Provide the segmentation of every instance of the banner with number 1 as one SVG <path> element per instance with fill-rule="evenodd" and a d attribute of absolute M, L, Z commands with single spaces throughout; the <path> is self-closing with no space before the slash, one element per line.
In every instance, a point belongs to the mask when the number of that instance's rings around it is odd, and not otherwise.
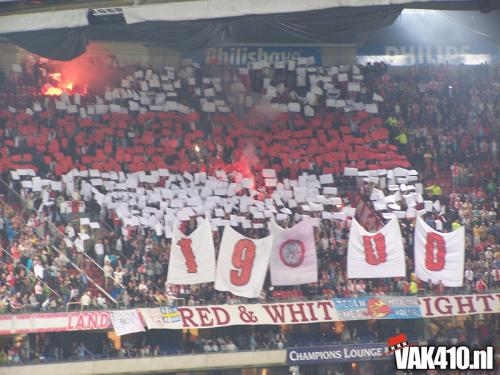
<path fill-rule="evenodd" d="M 167 282 L 171 284 L 195 284 L 211 282 L 215 281 L 215 252 L 211 228 L 210 224 L 208 220 L 204 220 L 191 235 L 187 236 L 178 229 L 178 223 L 174 224 L 167 278 Z"/>

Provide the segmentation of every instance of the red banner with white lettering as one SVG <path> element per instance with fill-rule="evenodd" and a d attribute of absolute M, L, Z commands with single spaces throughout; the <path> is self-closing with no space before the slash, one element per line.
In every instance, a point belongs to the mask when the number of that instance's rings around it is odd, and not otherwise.
<path fill-rule="evenodd" d="M 402 238 L 400 228 L 397 219 L 390 220 L 382 229 L 375 233 L 368 232 L 353 218 L 351 225 L 348 244 L 347 271 L 348 278 L 353 279 L 379 278 L 396 277 L 405 277 L 406 273 L 405 266 L 405 258 Z"/>
<path fill-rule="evenodd" d="M 225 226 L 224 233 L 221 242 L 218 256 L 215 289 L 221 291 L 229 291 L 235 295 L 250 298 L 255 298 L 259 297 L 263 286 L 271 255 L 273 237 L 269 236 L 261 239 L 252 239 L 242 235 L 237 232 L 229 226 Z"/>
<path fill-rule="evenodd" d="M 288 229 L 284 229 L 279 226 L 272 220 L 269 224 L 269 228 L 270 232 L 273 236 L 273 248 L 270 266 L 271 284 L 276 286 L 287 285 L 298 285 L 318 282 L 318 271 L 316 250 L 313 226 L 310 219 L 305 219 Z"/>
<path fill-rule="evenodd" d="M 215 252 L 212 234 L 210 224 L 208 220 L 203 221 L 188 237 L 178 229 L 178 224 L 174 223 L 171 249 L 167 277 L 167 282 L 171 284 L 195 284 L 211 282 L 215 281 Z"/>
<path fill-rule="evenodd" d="M 414 233 L 415 272 L 418 278 L 425 282 L 431 281 L 435 284 L 442 282 L 443 285 L 449 287 L 458 287 L 463 286 L 465 249 L 465 232 L 463 226 L 459 229 L 449 233 L 438 232 L 429 226 L 418 216 Z"/>

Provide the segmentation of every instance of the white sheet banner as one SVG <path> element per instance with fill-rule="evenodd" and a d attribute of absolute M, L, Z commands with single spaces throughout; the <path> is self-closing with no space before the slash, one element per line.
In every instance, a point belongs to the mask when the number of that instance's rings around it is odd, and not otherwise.
<path fill-rule="evenodd" d="M 347 271 L 348 278 L 353 279 L 379 278 L 394 277 L 405 277 L 405 258 L 402 238 L 400 228 L 397 219 L 392 219 L 379 231 L 375 233 L 368 232 L 353 218 L 351 225 L 348 244 Z"/>
<path fill-rule="evenodd" d="M 414 233 L 414 243 L 415 271 L 418 278 L 425 282 L 431 281 L 435 284 L 441 281 L 444 286 L 451 287 L 458 287 L 463 285 L 465 248 L 465 236 L 464 227 L 449 233 L 444 233 L 436 231 L 429 226 L 418 216 Z"/>
<path fill-rule="evenodd" d="M 422 317 L 426 318 L 465 315 L 492 313 L 496 314 L 500 313 L 500 293 L 493 293 L 491 294 L 463 295 L 443 296 L 437 296 L 419 297 L 420 308 Z"/>
<path fill-rule="evenodd" d="M 269 264 L 272 247 L 273 235 L 260 239 L 252 239 L 242 235 L 237 232 L 229 226 L 226 226 L 222 237 L 217 264 L 217 272 L 216 276 L 215 289 L 221 291 L 229 291 L 236 295 L 248 298 L 256 298 L 260 295 Z"/>
<path fill-rule="evenodd" d="M 21 334 L 33 333 L 52 332 L 80 331 L 87 330 L 105 330 L 111 328 L 111 320 L 109 311 L 83 311 L 79 312 L 44 313 L 26 314 L 0 315 L 0 335 Z"/>
<path fill-rule="evenodd" d="M 382 5 L 401 4 L 419 1 L 430 1 L 428 0 L 317 0 L 311 2 L 296 0 L 280 0 L 268 1 L 240 0 L 236 8 L 234 2 L 225 0 L 213 0 L 209 2 L 203 1 L 175 2 L 162 4 L 155 4 L 123 7 L 124 18 L 128 24 L 149 21 L 175 21 L 247 16 L 248 15 L 263 15 L 281 13 L 300 12 L 333 8 L 338 7 L 353 7 Z"/>
<path fill-rule="evenodd" d="M 318 282 L 318 268 L 313 226 L 311 220 L 306 219 L 300 222 L 291 228 L 287 229 L 283 229 L 272 220 L 269 224 L 269 228 L 270 232 L 273 236 L 273 247 L 270 265 L 271 284 L 279 286 L 284 285 L 298 285 Z"/>
<path fill-rule="evenodd" d="M 238 325 L 266 325 L 301 324 L 336 321 L 337 315 L 332 301 L 324 300 L 320 301 L 262 304 L 223 305 L 146 308 L 139 309 L 141 314 L 148 329 L 172 329 L 195 328 L 208 328 Z"/>
<path fill-rule="evenodd" d="M 144 332 L 145 329 L 138 311 L 139 310 L 133 309 L 129 310 L 119 310 L 111 311 L 111 319 L 114 330 L 116 335 L 120 336 L 138 332 Z"/>
<path fill-rule="evenodd" d="M 52 29 L 58 29 L 87 26 L 89 24 L 88 19 L 88 8 L 83 8 L 81 9 L 75 9 L 59 11 L 43 12 L 24 14 L 16 14 L 0 17 L 0 34 L 18 32 Z"/>
<path fill-rule="evenodd" d="M 215 281 L 215 251 L 210 224 L 208 220 L 204 220 L 191 235 L 187 236 L 178 229 L 178 224 L 174 224 L 169 264 L 167 278 L 167 282 L 171 284 L 195 284 L 211 282 Z"/>

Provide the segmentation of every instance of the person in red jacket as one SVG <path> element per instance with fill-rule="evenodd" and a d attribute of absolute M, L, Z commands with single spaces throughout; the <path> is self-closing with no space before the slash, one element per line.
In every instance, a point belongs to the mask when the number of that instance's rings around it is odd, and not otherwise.
<path fill-rule="evenodd" d="M 487 287 L 487 285 L 483 278 L 482 277 L 476 282 L 475 289 L 477 293 L 484 293 Z"/>

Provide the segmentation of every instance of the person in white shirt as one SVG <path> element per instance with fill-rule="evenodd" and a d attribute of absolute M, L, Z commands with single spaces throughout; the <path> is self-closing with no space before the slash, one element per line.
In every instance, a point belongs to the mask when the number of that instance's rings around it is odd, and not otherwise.
<path fill-rule="evenodd" d="M 100 293 L 99 293 L 96 299 L 96 303 L 98 308 L 106 309 L 107 307 L 107 302 L 104 296 Z"/>
<path fill-rule="evenodd" d="M 98 240 L 95 245 L 94 248 L 95 253 L 96 255 L 97 261 L 101 266 L 103 265 L 104 257 L 104 246 L 102 242 L 103 241 Z"/>
<path fill-rule="evenodd" d="M 110 288 L 113 276 L 113 268 L 109 260 L 106 260 L 104 265 L 103 268 L 105 280 L 105 287 L 106 289 Z"/>
<path fill-rule="evenodd" d="M 496 285 L 497 284 L 500 282 L 500 269 L 496 268 L 492 270 L 491 273 L 492 278 Z"/>
<path fill-rule="evenodd" d="M 82 295 L 80 300 L 81 306 L 81 310 L 88 310 L 90 306 L 91 299 L 90 292 L 88 291 Z"/>
<path fill-rule="evenodd" d="M 229 342 L 226 346 L 226 351 L 230 352 L 234 352 L 237 351 L 237 347 L 236 346 L 232 340 L 229 340 Z"/>
<path fill-rule="evenodd" d="M 78 301 L 78 297 L 79 291 L 76 287 L 72 287 L 71 291 L 70 292 L 70 296 L 69 303 L 77 303 Z"/>
<path fill-rule="evenodd" d="M 49 297 L 42 303 L 41 307 L 42 311 L 46 312 L 47 310 L 48 312 L 49 306 L 51 302 L 52 301 L 50 297 Z"/>
<path fill-rule="evenodd" d="M 66 236 L 73 241 L 76 235 L 76 234 L 75 230 L 72 225 L 68 223 L 65 229 Z"/>
<path fill-rule="evenodd" d="M 472 285 L 474 280 L 474 272 L 469 268 L 467 268 L 464 274 L 464 276 L 466 280 L 469 285 Z"/>
<path fill-rule="evenodd" d="M 120 266 L 117 266 L 117 267 L 114 273 L 114 277 L 115 283 L 117 286 L 122 283 L 124 272 Z"/>
<path fill-rule="evenodd" d="M 122 252 L 123 248 L 122 241 L 120 237 L 118 237 L 117 241 L 116 239 L 115 247 L 118 252 Z"/>
<path fill-rule="evenodd" d="M 148 291 L 148 288 L 144 281 L 141 281 L 138 287 L 138 290 L 143 293 Z"/>
<path fill-rule="evenodd" d="M 34 273 L 36 277 L 40 279 L 44 279 L 44 273 L 45 269 L 41 261 L 40 260 L 36 260 L 35 263 L 33 270 Z"/>

